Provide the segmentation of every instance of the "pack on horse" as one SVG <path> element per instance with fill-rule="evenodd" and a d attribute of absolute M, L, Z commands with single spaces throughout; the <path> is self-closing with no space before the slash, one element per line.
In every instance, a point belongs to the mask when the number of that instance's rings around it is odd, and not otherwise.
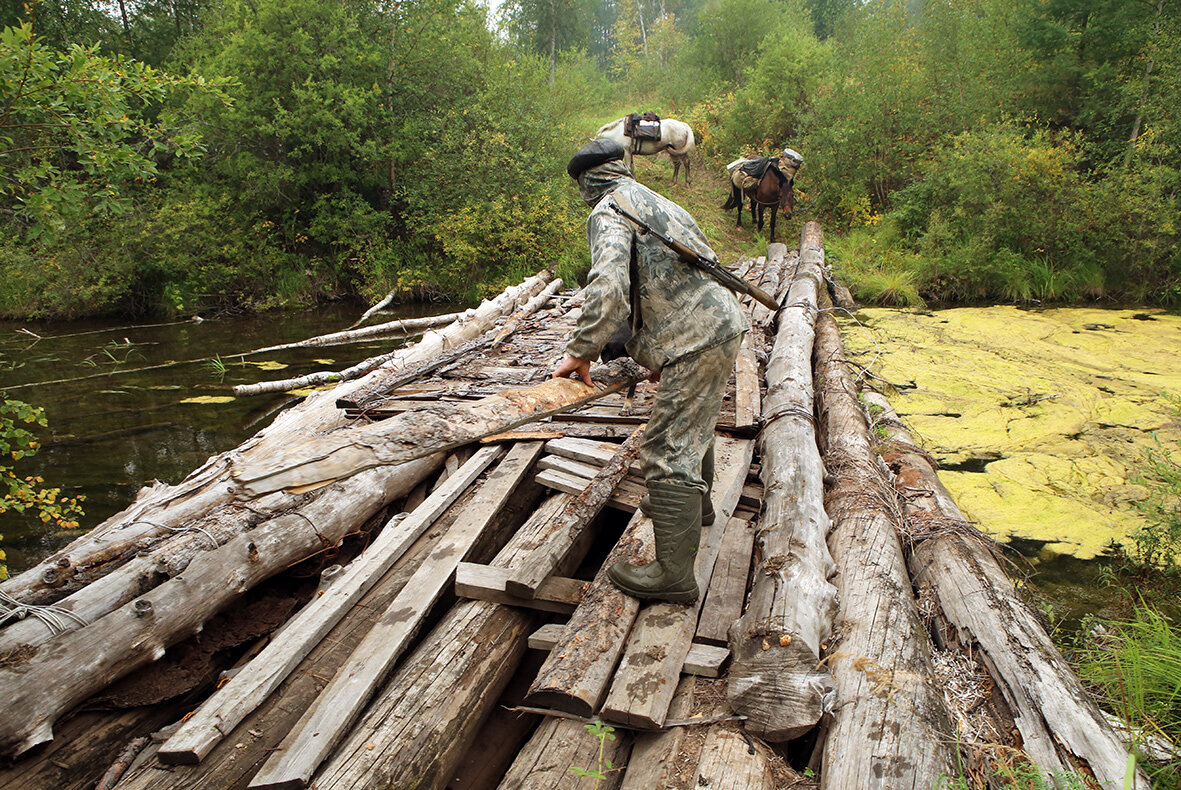
<path fill-rule="evenodd" d="M 782 155 L 775 157 L 745 158 L 734 161 L 727 166 L 731 177 L 731 195 L 723 206 L 725 210 L 738 208 L 737 225 L 741 228 L 743 197 L 749 198 L 752 221 L 757 221 L 757 227 L 761 232 L 764 222 L 764 212 L 767 207 L 777 207 L 787 220 L 792 216 L 795 204 L 794 187 L 794 176 L 802 162 L 800 155 L 791 149 L 785 149 Z M 771 218 L 770 243 L 775 241 L 776 211 L 772 210 Z"/>
<path fill-rule="evenodd" d="M 673 184 L 683 163 L 685 170 L 685 185 L 690 183 L 690 155 L 695 151 L 695 139 L 691 128 L 686 123 L 670 118 L 661 119 L 653 113 L 646 113 L 642 116 L 634 113 L 602 126 L 598 131 L 596 137 L 612 139 L 625 149 L 625 164 L 631 170 L 633 154 L 647 156 L 667 151 L 674 165 Z"/>

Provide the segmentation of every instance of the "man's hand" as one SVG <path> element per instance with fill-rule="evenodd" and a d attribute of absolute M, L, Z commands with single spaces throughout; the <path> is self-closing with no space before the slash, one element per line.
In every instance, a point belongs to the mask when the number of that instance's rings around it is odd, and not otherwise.
<path fill-rule="evenodd" d="M 589 386 L 594 386 L 589 373 L 591 362 L 573 356 L 567 355 L 564 359 L 557 367 L 552 374 L 552 378 L 563 378 L 568 377 L 571 373 L 575 373 L 581 380 Z"/>

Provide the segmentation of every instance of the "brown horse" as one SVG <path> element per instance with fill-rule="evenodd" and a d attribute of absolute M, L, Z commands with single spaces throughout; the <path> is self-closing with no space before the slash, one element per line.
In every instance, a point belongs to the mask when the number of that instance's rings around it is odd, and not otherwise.
<path fill-rule="evenodd" d="M 747 165 L 737 161 L 731 171 L 732 192 L 723 209 L 738 209 L 737 226 L 741 227 L 743 197 L 750 199 L 750 211 L 752 219 L 757 222 L 757 227 L 761 232 L 764 222 L 764 211 L 769 206 L 777 206 L 779 211 L 771 211 L 770 243 L 774 243 L 775 237 L 776 214 L 781 212 L 786 219 L 790 219 L 794 211 L 795 200 L 794 189 L 794 178 L 781 171 L 775 158 L 748 160 Z M 794 175 L 794 168 L 788 168 Z"/>

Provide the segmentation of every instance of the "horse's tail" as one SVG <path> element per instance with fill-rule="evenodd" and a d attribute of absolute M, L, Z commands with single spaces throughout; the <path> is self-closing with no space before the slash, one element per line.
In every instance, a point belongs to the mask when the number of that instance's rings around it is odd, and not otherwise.
<path fill-rule="evenodd" d="M 722 206 L 723 210 L 731 210 L 740 207 L 742 202 L 742 198 L 740 190 L 736 186 L 732 185 L 731 188 L 731 193 L 725 204 Z"/>

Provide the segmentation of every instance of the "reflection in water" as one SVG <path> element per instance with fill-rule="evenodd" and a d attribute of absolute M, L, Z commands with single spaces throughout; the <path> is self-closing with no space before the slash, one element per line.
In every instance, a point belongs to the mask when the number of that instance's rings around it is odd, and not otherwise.
<path fill-rule="evenodd" d="M 61 487 L 65 496 L 85 495 L 82 529 L 90 528 L 129 505 L 139 488 L 155 479 L 174 484 L 212 455 L 235 447 L 270 422 L 284 406 L 299 400 L 284 394 L 234 399 L 231 386 L 331 369 L 337 370 L 396 347 L 404 340 L 377 340 L 362 344 L 290 350 L 236 360 L 233 354 L 338 330 L 351 324 L 365 307 L 355 304 L 338 304 L 315 310 L 245 316 L 172 325 L 125 328 L 121 323 L 95 321 L 47 324 L 0 322 L 0 390 L 29 382 L 64 379 L 211 356 L 214 361 L 50 385 L 6 390 L 9 397 L 44 407 L 50 428 L 40 431 L 43 448 L 37 456 L 17 464 L 17 473 L 42 475 L 48 486 Z M 10 572 L 19 572 L 77 537 L 78 531 L 51 531 L 35 519 L 9 512 L 0 516 L 0 530 Z M 411 305 L 389 320 L 454 311 L 454 304 Z M 18 330 L 23 328 L 42 336 L 41 341 Z"/>

